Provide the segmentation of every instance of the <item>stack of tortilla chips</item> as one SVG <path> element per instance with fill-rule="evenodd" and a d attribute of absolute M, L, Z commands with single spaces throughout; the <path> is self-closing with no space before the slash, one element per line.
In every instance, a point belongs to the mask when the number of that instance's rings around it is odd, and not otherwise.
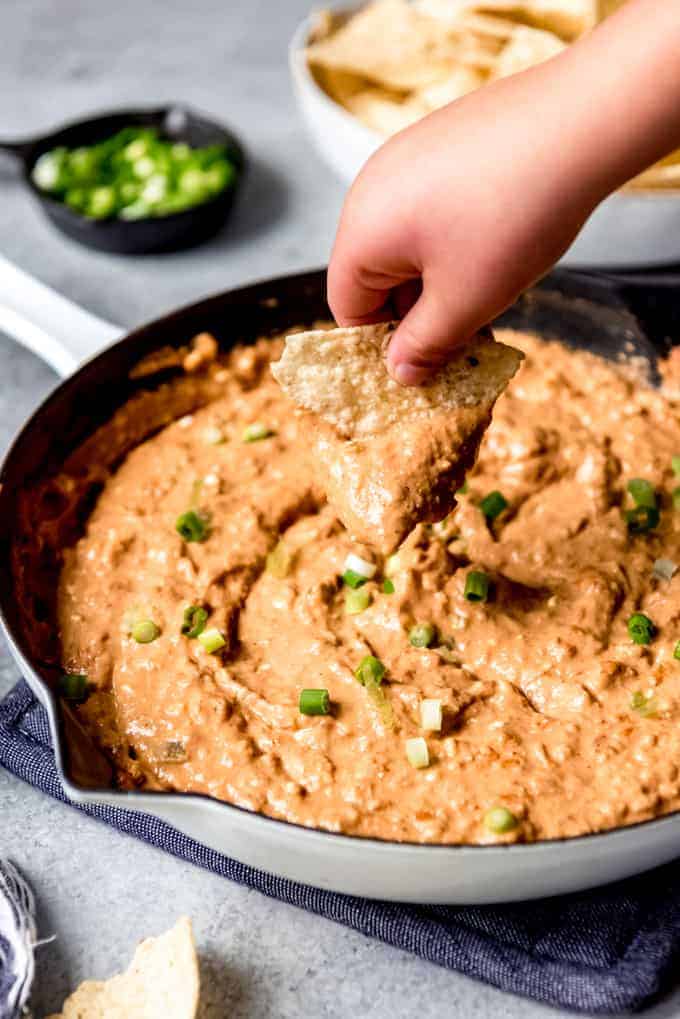
<path fill-rule="evenodd" d="M 306 51 L 310 69 L 326 93 L 377 134 L 388 137 L 436 110 L 489 82 L 526 69 L 560 53 L 567 45 L 592 29 L 599 19 L 621 4 L 621 0 L 410 0 L 377 0 L 347 14 L 324 11 L 318 16 Z M 636 183 L 644 187 L 680 187 L 680 151 L 639 177 Z"/>

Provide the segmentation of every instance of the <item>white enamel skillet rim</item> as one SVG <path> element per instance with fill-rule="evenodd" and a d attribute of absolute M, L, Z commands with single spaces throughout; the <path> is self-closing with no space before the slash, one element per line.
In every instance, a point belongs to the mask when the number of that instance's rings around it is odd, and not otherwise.
<path fill-rule="evenodd" d="M 118 790 L 73 779 L 74 761 L 64 738 L 65 718 L 46 680 L 46 670 L 30 657 L 17 622 L 8 560 L 13 501 L 24 480 L 80 442 L 130 393 L 129 370 L 141 355 L 167 343 L 179 345 L 204 328 L 214 332 L 224 346 L 326 315 L 324 271 L 283 277 L 221 294 L 178 311 L 121 337 L 122 329 L 94 317 L 0 258 L 0 329 L 35 352 L 66 378 L 21 428 L 0 469 L 0 618 L 9 647 L 23 675 L 46 709 L 58 768 L 67 796 L 84 806 L 105 805 L 152 814 L 207 846 L 252 867 L 319 888 L 372 898 L 421 903 L 483 903 L 531 899 L 584 889 L 632 875 L 668 861 L 680 852 L 680 812 L 618 830 L 573 838 L 507 846 L 429 845 L 390 842 L 315 830 L 271 818 L 202 795 Z M 548 279 L 514 307 L 503 321 L 590 348 L 612 358 L 631 342 L 637 352 L 653 359 L 654 350 L 618 292 L 605 281 L 564 275 Z"/>

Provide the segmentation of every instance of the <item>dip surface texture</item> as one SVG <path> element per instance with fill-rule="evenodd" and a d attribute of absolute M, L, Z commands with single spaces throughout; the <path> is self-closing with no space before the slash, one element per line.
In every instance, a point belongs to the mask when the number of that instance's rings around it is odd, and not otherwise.
<path fill-rule="evenodd" d="M 82 538 L 65 552 L 57 602 L 64 668 L 88 675 L 92 693 L 75 712 L 115 764 L 121 786 L 199 792 L 303 825 L 394 840 L 477 843 L 571 836 L 628 824 L 680 807 L 680 662 L 672 656 L 680 634 L 680 573 L 668 580 L 652 576 L 656 559 L 680 562 L 680 510 L 673 510 L 672 456 L 680 454 L 679 403 L 632 381 L 597 358 L 502 330 L 498 337 L 523 350 L 527 358 L 498 404 L 457 511 L 443 524 L 416 527 L 390 564 L 350 538 L 314 486 L 309 460 L 313 437 L 269 374 L 268 361 L 280 353 L 278 342 L 237 349 L 220 367 L 221 397 L 140 443 L 105 482 Z M 639 477 L 655 489 L 661 521 L 646 533 L 630 535 L 623 511 L 633 506 L 626 484 Z M 370 596 L 367 608 L 349 615 L 341 575 L 351 551 L 378 564 L 377 574 L 360 588 Z M 187 606 L 202 606 L 227 643 L 214 654 L 180 631 Z M 353 672 L 368 653 L 385 664 L 384 704 L 356 680 Z M 302 688 L 328 689 L 334 710 L 328 716 L 302 716 L 297 705 Z M 176 518 L 192 508 L 207 525 L 205 540 L 185 542 L 176 529 Z M 470 571 L 484 572 L 492 584 L 488 601 L 468 601 L 463 594 Z M 626 626 L 632 613 L 645 613 L 655 626 L 650 644 L 635 644 Z M 441 700 L 444 715 L 440 732 L 420 729 L 421 700 Z M 506 832 L 490 832 L 483 821 L 489 809 L 508 809 L 519 823 Z M 404 744 L 418 736 L 426 739 L 430 766 L 416 769 L 408 761 Z M 492 491 L 502 492 L 508 507 L 490 521 L 478 505 Z M 423 622 L 436 628 L 431 647 L 412 647 L 408 631 Z M 138 619 L 152 620 L 161 633 L 146 644 L 129 636 Z"/>

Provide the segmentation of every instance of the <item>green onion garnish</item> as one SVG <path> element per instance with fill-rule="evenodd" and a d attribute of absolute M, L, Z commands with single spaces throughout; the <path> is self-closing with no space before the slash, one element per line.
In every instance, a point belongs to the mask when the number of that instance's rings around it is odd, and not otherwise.
<path fill-rule="evenodd" d="M 386 668 L 379 659 L 371 655 L 367 655 L 362 659 L 354 673 L 355 677 L 361 685 L 368 687 L 373 686 L 379 686 L 386 672 Z"/>
<path fill-rule="evenodd" d="M 90 218 L 134 219 L 143 216 L 158 217 L 176 213 L 211 199 L 234 183 L 238 170 L 225 145 L 214 144 L 196 148 L 164 138 L 153 128 L 130 126 L 96 143 L 71 149 L 61 146 L 42 154 L 35 163 L 31 176 L 36 186 Z"/>
<path fill-rule="evenodd" d="M 201 542 L 208 536 L 208 528 L 206 520 L 200 513 L 193 510 L 189 510 L 178 517 L 176 521 L 176 529 L 185 542 Z"/>
<path fill-rule="evenodd" d="M 643 717 L 653 717 L 657 711 L 656 705 L 651 696 L 645 696 L 641 691 L 636 691 L 631 695 L 630 708 Z"/>
<path fill-rule="evenodd" d="M 273 430 L 266 425 L 261 423 L 254 423 L 244 428 L 242 435 L 243 442 L 251 443 L 265 439 L 274 435 Z"/>
<path fill-rule="evenodd" d="M 198 639 L 206 651 L 211 654 L 216 652 L 221 649 L 226 645 L 226 640 L 220 631 L 215 628 L 211 628 L 200 633 Z"/>
<path fill-rule="evenodd" d="M 382 586 L 382 590 L 384 594 L 393 594 L 395 591 L 395 587 L 393 581 L 389 578 L 384 578 Z"/>
<path fill-rule="evenodd" d="M 346 570 L 342 575 L 343 582 L 348 586 L 355 589 L 366 583 L 367 578 L 353 570 Z"/>
<path fill-rule="evenodd" d="M 634 613 L 629 619 L 627 625 L 629 635 L 634 642 L 639 645 L 648 645 L 657 631 L 651 619 L 643 613 Z"/>
<path fill-rule="evenodd" d="M 179 740 L 169 740 L 164 745 L 161 751 L 160 757 L 161 763 L 184 763 L 188 758 L 186 747 L 183 741 Z"/>
<path fill-rule="evenodd" d="M 515 829 L 519 822 L 513 813 L 506 807 L 498 806 L 492 808 L 485 813 L 484 818 L 484 825 L 492 834 L 505 834 Z"/>
<path fill-rule="evenodd" d="M 653 487 L 650 482 L 644 479 L 636 478 L 628 482 L 627 489 L 638 507 L 656 508 L 657 504 L 656 495 Z"/>
<path fill-rule="evenodd" d="M 421 623 L 413 626 L 409 632 L 409 641 L 411 645 L 417 648 L 427 648 L 434 642 L 436 635 L 436 630 L 433 624 L 429 623 Z"/>
<path fill-rule="evenodd" d="M 680 510 L 680 487 L 676 487 L 672 492 L 672 496 L 673 506 L 675 510 Z"/>
<path fill-rule="evenodd" d="M 345 597 L 345 610 L 347 614 L 358 614 L 362 612 L 370 606 L 372 599 L 371 593 L 362 587 L 357 589 L 347 591 Z"/>
<path fill-rule="evenodd" d="M 136 621 L 132 626 L 130 633 L 133 639 L 138 643 L 149 643 L 155 640 L 160 634 L 160 628 L 151 619 L 144 619 Z"/>
<path fill-rule="evenodd" d="M 204 630 L 208 617 L 208 613 L 206 609 L 200 606 L 191 605 L 184 609 L 181 633 L 191 639 L 197 638 Z"/>
<path fill-rule="evenodd" d="M 209 445 L 219 445 L 225 442 L 225 435 L 222 429 L 221 429 L 216 425 L 210 425 L 205 428 L 203 432 L 203 441 Z"/>
<path fill-rule="evenodd" d="M 486 574 L 480 571 L 472 571 L 467 574 L 465 581 L 464 596 L 468 601 L 475 602 L 486 601 L 488 597 L 490 583 L 489 578 Z"/>
<path fill-rule="evenodd" d="M 441 731 L 443 718 L 442 701 L 439 699 L 423 699 L 420 703 L 420 722 L 421 728 L 427 731 Z"/>
<path fill-rule="evenodd" d="M 463 483 L 459 489 L 454 492 L 455 497 L 461 496 L 467 494 L 469 490 L 469 485 L 466 479 Z"/>
<path fill-rule="evenodd" d="M 65 699 L 77 703 L 81 703 L 86 700 L 88 693 L 88 677 L 84 674 L 65 674 L 60 678 L 59 688 L 61 696 Z"/>
<path fill-rule="evenodd" d="M 498 517 L 508 506 L 508 502 L 500 491 L 493 491 L 481 500 L 478 506 L 488 521 L 492 521 Z"/>
<path fill-rule="evenodd" d="M 671 458 L 671 463 L 673 472 L 676 476 L 680 476 L 680 455 L 676 455 Z"/>
<path fill-rule="evenodd" d="M 632 534 L 640 534 L 645 533 L 657 527 L 659 523 L 660 517 L 659 510 L 654 506 L 648 506 L 638 505 L 633 509 L 625 511 L 624 517 L 627 523 L 628 531 Z"/>
<path fill-rule="evenodd" d="M 266 558 L 266 572 L 278 579 L 284 579 L 289 573 L 292 563 L 293 558 L 284 541 L 280 540 L 277 544 L 268 554 Z"/>
<path fill-rule="evenodd" d="M 405 741 L 405 750 L 407 758 L 412 767 L 419 769 L 428 767 L 430 762 L 428 746 L 426 740 L 422 737 L 415 737 Z"/>
<path fill-rule="evenodd" d="M 299 703 L 299 710 L 301 714 L 308 715 L 328 715 L 330 712 L 330 699 L 328 689 L 304 689 L 300 692 Z"/>
<path fill-rule="evenodd" d="M 678 640 L 675 645 L 673 653 L 673 658 L 677 660 L 680 660 L 680 640 Z"/>

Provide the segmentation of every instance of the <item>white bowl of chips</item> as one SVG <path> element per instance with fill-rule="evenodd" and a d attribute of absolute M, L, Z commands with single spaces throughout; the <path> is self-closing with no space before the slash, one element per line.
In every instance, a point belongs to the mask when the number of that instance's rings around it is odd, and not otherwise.
<path fill-rule="evenodd" d="M 322 158 L 345 183 L 350 184 L 368 158 L 391 135 L 438 108 L 495 79 L 519 71 L 554 55 L 596 23 L 596 0 L 413 0 L 375 0 L 356 8 L 341 7 L 309 16 L 297 29 L 290 45 L 290 66 L 297 100 L 311 137 Z M 561 262 L 567 267 L 625 269 L 663 265 L 680 261 L 680 157 L 679 153 L 639 177 L 634 185 L 607 198 L 595 212 Z"/>

